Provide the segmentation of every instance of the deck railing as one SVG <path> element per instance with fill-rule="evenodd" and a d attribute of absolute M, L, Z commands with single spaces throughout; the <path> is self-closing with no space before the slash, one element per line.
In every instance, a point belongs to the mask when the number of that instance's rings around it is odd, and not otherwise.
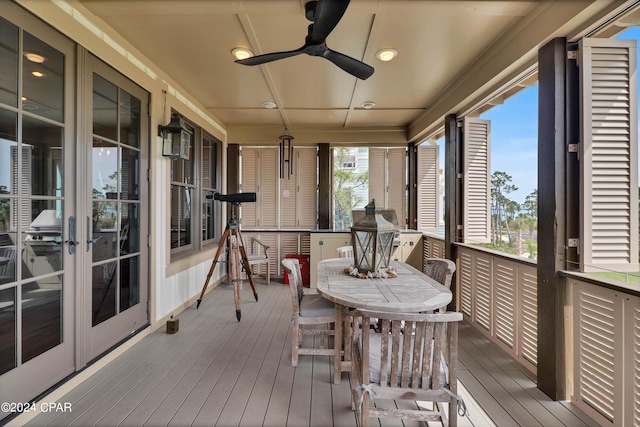
<path fill-rule="evenodd" d="M 588 277 L 579 278 L 567 273 L 567 294 L 570 317 L 573 321 L 572 327 L 573 331 L 569 356 L 573 366 L 573 385 L 572 401 L 601 425 L 608 426 L 640 426 L 640 297 L 637 290 L 630 286 L 628 292 L 622 287 L 605 283 L 599 283 Z"/>
<path fill-rule="evenodd" d="M 456 302 L 465 319 L 513 357 L 525 368 L 535 374 L 537 365 L 537 273 L 535 261 L 513 256 L 468 245 L 457 245 Z M 444 241 L 432 236 L 425 236 L 423 241 L 424 257 L 444 257 Z"/>
<path fill-rule="evenodd" d="M 582 410 L 602 426 L 640 426 L 640 289 L 597 278 L 592 275 L 566 273 L 566 303 L 565 316 L 567 364 L 567 396 Z M 535 261 L 469 245 L 457 244 L 456 300 L 466 320 L 514 358 L 532 374 L 537 374 L 537 266 Z M 426 234 L 423 241 L 424 258 L 444 256 L 444 240 Z"/>

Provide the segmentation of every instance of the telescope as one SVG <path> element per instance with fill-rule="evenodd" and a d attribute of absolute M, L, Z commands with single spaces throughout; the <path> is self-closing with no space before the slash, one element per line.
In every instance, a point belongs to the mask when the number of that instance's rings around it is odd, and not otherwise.
<path fill-rule="evenodd" d="M 213 196 L 209 195 L 206 196 L 207 199 L 212 199 L 217 200 L 225 202 L 235 203 L 252 202 L 256 202 L 256 195 L 255 191 L 250 193 L 242 193 L 228 194 L 214 193 Z"/>

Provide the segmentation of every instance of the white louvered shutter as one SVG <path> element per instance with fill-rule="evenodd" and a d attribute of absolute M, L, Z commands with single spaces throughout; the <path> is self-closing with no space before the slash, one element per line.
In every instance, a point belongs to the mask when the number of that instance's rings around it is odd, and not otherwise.
<path fill-rule="evenodd" d="M 241 167 L 242 171 L 241 176 L 242 181 L 241 186 L 242 192 L 254 192 L 258 193 L 258 175 L 259 153 L 259 149 L 255 148 L 247 148 L 243 147 L 241 153 Z M 258 226 L 257 221 L 257 203 L 243 203 L 241 209 L 241 215 L 240 222 L 244 228 L 254 228 Z"/>
<path fill-rule="evenodd" d="M 490 191 L 490 121 L 474 118 L 464 118 L 464 161 L 463 198 L 464 202 L 463 217 L 463 243 L 490 243 L 490 204 L 491 200 Z"/>
<path fill-rule="evenodd" d="M 261 228 L 274 228 L 278 227 L 277 213 L 278 201 L 279 157 L 279 150 L 276 146 L 272 148 L 260 148 L 260 191 L 257 200 L 259 207 L 259 212 L 258 223 Z"/>
<path fill-rule="evenodd" d="M 307 229 L 315 229 L 317 225 L 317 176 L 318 172 L 317 163 L 317 147 L 305 148 L 296 149 L 294 153 L 297 165 L 297 180 L 298 184 L 297 193 L 298 212 L 297 223 L 297 227 Z"/>
<path fill-rule="evenodd" d="M 369 148 L 369 200 L 375 199 L 376 208 L 381 209 L 395 209 L 400 228 L 405 228 L 406 218 L 406 150 L 403 146 L 402 148 Z"/>
<path fill-rule="evenodd" d="M 418 222 L 417 226 L 418 230 L 427 231 L 431 231 L 439 229 L 440 194 L 439 189 L 439 147 L 436 145 L 422 145 L 418 147 L 417 188 L 417 218 Z"/>
<path fill-rule="evenodd" d="M 387 181 L 386 190 L 387 194 L 386 209 L 395 209 L 400 229 L 406 228 L 406 203 L 407 169 L 406 162 L 407 164 L 406 148 L 402 147 L 398 148 L 389 148 L 387 154 Z"/>
<path fill-rule="evenodd" d="M 579 51 L 582 104 L 580 149 L 581 187 L 581 211 L 580 262 L 582 271 L 601 271 L 605 269 L 620 271 L 638 271 L 638 185 L 637 168 L 638 152 L 637 75 L 636 40 L 585 39 L 580 42 Z"/>
<path fill-rule="evenodd" d="M 289 179 L 287 179 L 287 170 L 288 164 L 285 164 L 285 169 L 284 178 L 280 179 L 280 228 L 295 228 L 297 225 L 297 220 L 298 214 L 297 210 L 298 205 L 297 178 L 301 168 L 301 166 L 297 158 L 297 151 L 294 147 L 293 160 L 293 171 Z M 278 173 L 279 169 L 274 173 Z"/>
<path fill-rule="evenodd" d="M 369 173 L 369 193 L 368 197 L 369 201 L 375 200 L 376 208 L 381 209 L 386 206 L 386 193 L 385 189 L 386 185 L 386 169 L 385 165 L 386 149 L 380 148 L 369 148 L 369 163 L 368 167 Z"/>

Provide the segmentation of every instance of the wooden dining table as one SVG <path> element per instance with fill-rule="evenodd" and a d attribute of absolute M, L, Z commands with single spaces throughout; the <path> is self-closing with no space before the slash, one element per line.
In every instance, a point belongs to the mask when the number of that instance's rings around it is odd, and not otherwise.
<path fill-rule="evenodd" d="M 336 317 L 334 371 L 334 383 L 339 384 L 341 380 L 341 373 L 350 370 L 351 366 L 350 354 L 346 345 L 342 350 L 343 330 L 341 323 L 346 309 L 364 309 L 387 312 L 428 312 L 437 310 L 447 305 L 452 299 L 452 294 L 450 290 L 419 270 L 408 264 L 396 261 L 392 261 L 390 266 L 398 276 L 391 278 L 359 278 L 348 274 L 347 270 L 354 263 L 352 258 L 336 258 L 319 261 L 317 268 L 317 290 L 319 294 L 336 305 Z"/>

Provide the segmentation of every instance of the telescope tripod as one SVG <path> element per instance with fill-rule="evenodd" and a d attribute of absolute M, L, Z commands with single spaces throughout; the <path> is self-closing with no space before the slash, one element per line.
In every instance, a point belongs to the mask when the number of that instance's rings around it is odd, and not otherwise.
<path fill-rule="evenodd" d="M 196 307 L 199 308 L 218 260 L 229 238 L 230 240 L 229 265 L 231 280 L 234 287 L 234 295 L 237 319 L 239 322 L 241 318 L 240 299 L 240 288 L 242 283 L 240 266 L 240 261 L 248 277 L 256 301 L 258 301 L 258 296 L 252 274 L 251 268 L 249 264 L 246 250 L 239 226 L 235 219 L 234 211 L 232 206 L 232 217 L 226 227 L 222 237 L 219 243 L 218 248 L 208 273 Z"/>

